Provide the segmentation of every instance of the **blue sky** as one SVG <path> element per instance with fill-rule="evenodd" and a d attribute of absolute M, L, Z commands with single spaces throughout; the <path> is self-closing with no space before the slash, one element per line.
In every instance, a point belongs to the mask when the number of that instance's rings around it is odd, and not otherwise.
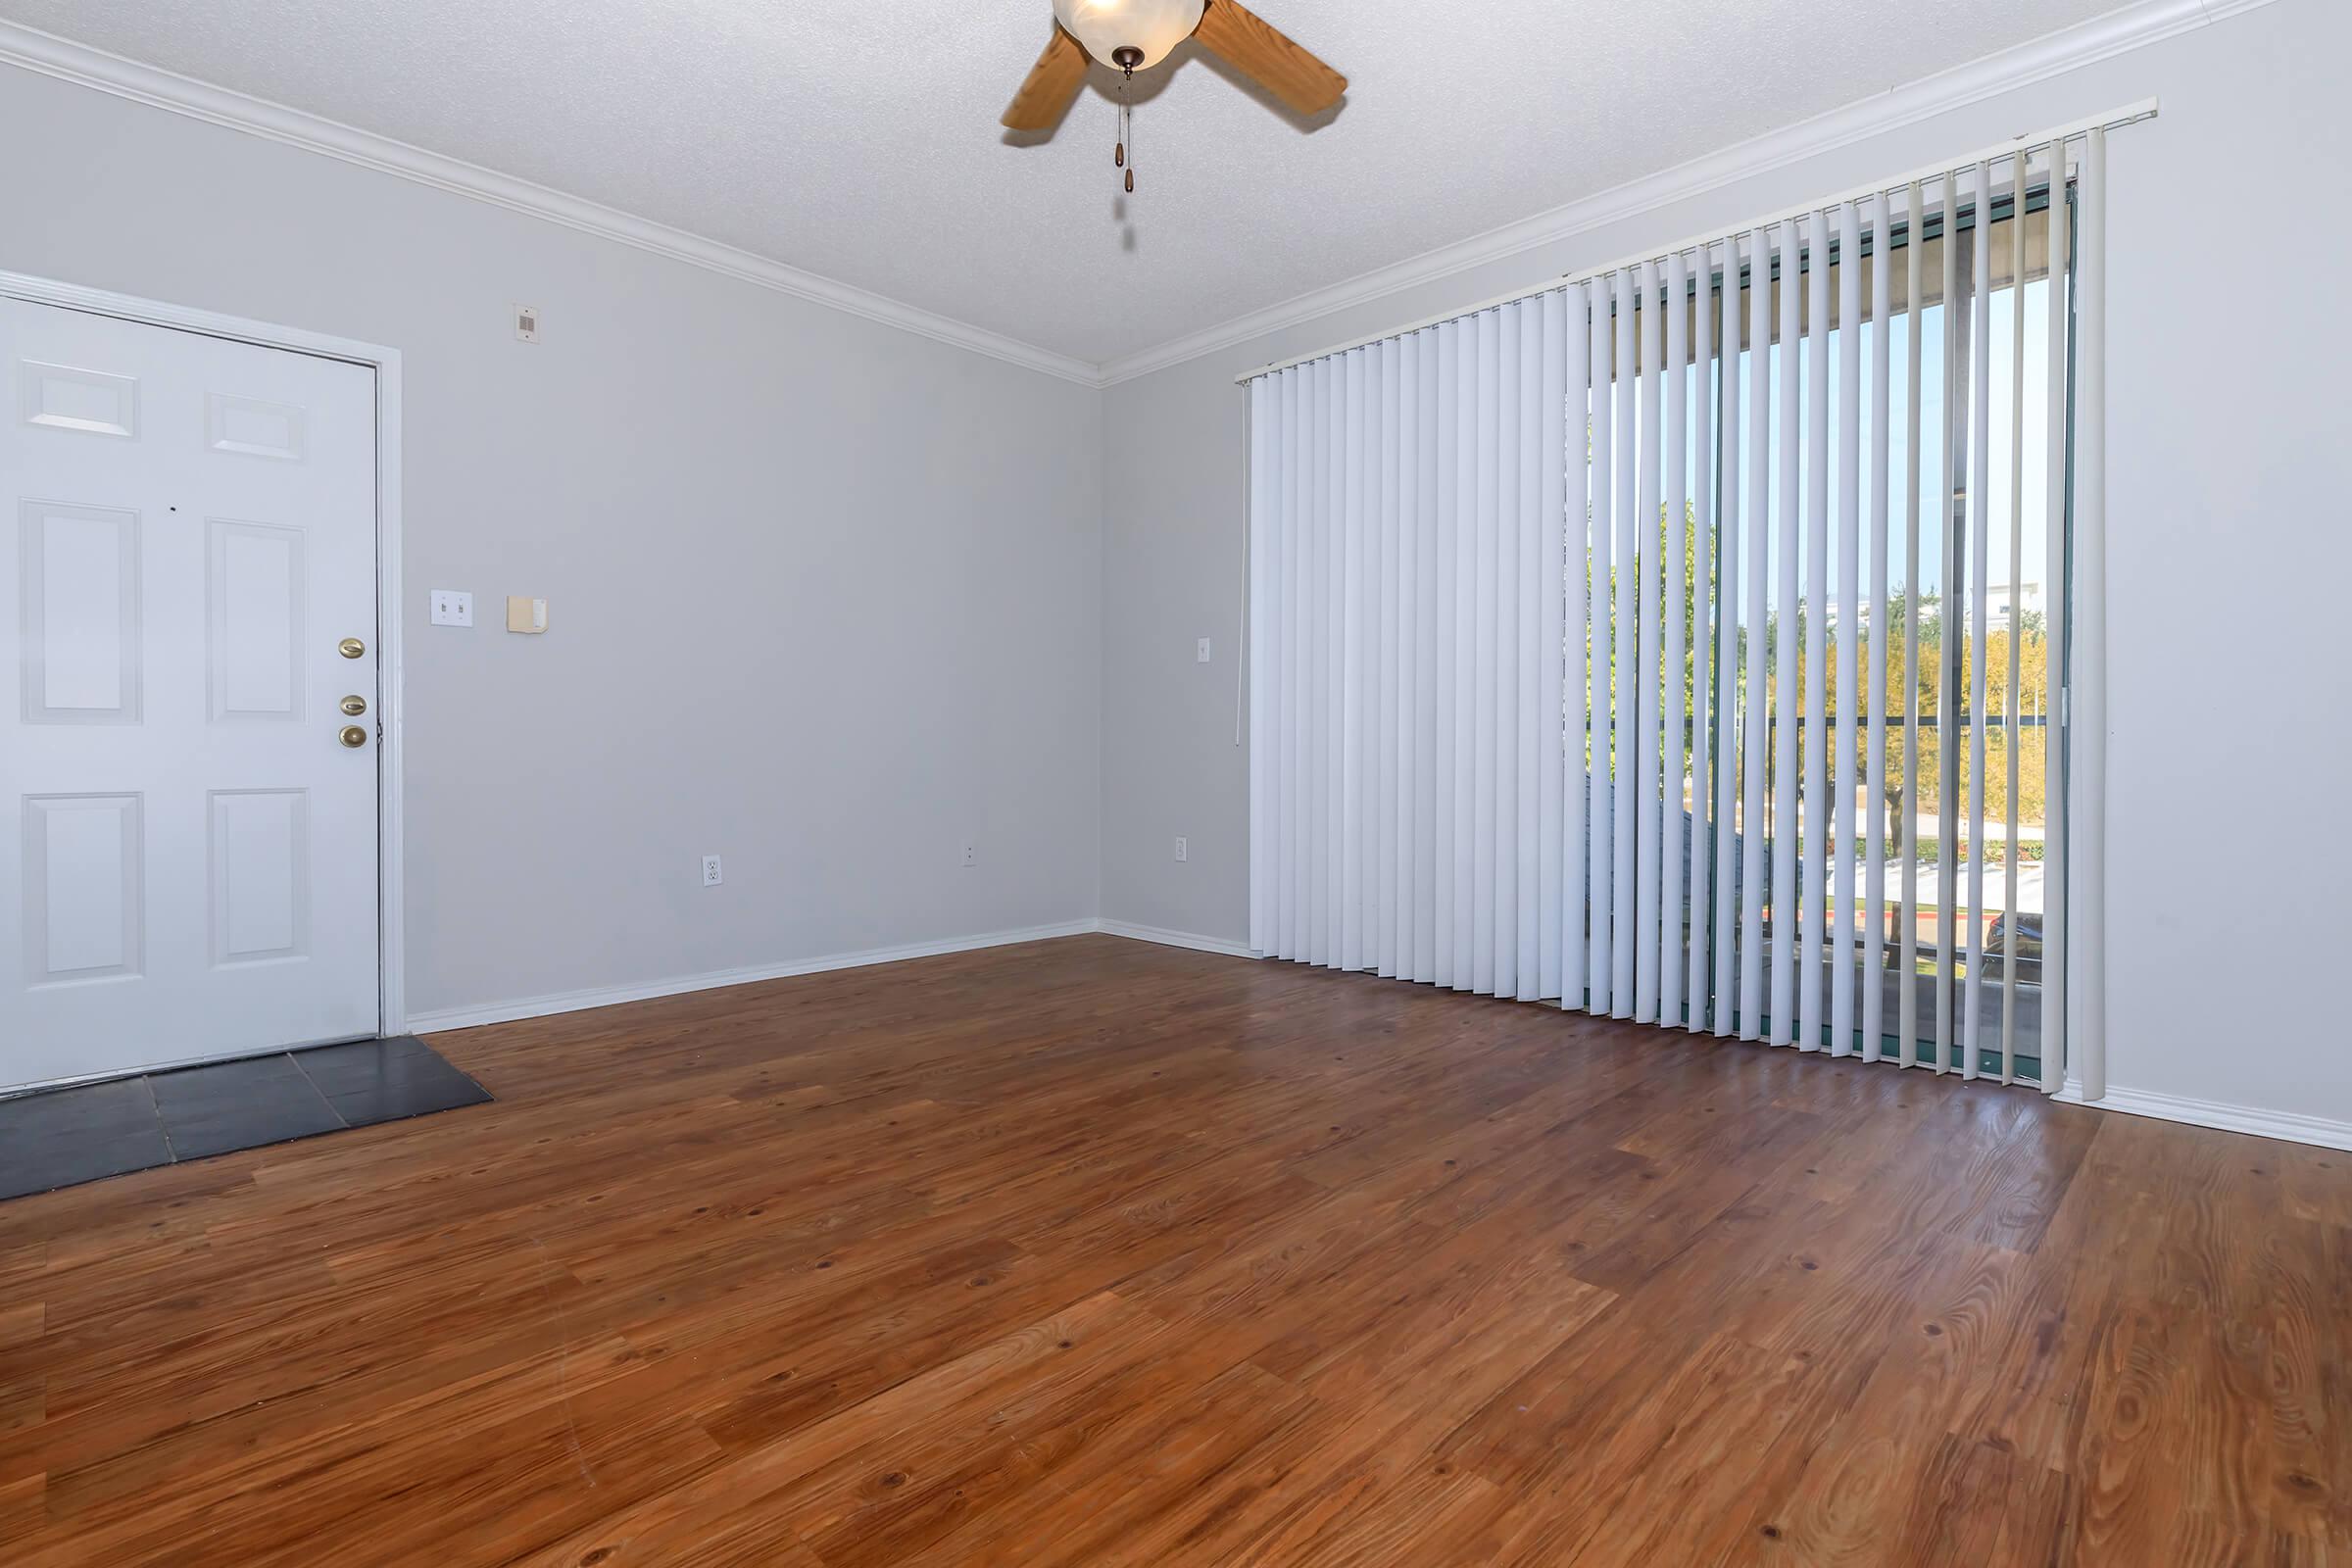
<path fill-rule="evenodd" d="M 2022 578 L 2030 584 L 2047 577 L 2047 341 L 2049 283 L 2037 279 L 2027 284 L 2024 487 Z M 2005 585 L 2010 579 L 2011 444 L 2016 291 L 2005 287 L 1993 291 L 1989 320 L 1991 383 L 1988 583 Z M 1936 304 L 1922 314 L 1921 580 L 1926 593 L 1940 593 L 1945 507 L 1942 503 L 1944 308 Z M 1908 317 L 1895 314 L 1889 350 L 1889 575 L 1892 592 L 1905 590 L 1904 526 L 1909 338 Z M 1843 461 L 1838 432 L 1842 327 L 1830 332 L 1827 350 L 1832 471 L 1829 486 L 1830 575 L 1819 587 L 1803 581 L 1806 542 L 1801 526 L 1797 538 L 1800 597 L 1811 604 L 1840 592 L 1838 475 Z M 1874 417 L 1870 385 L 1879 323 L 1863 322 L 1861 355 L 1865 383 L 1861 399 L 1862 544 L 1860 601 L 1867 605 L 1873 573 L 1869 557 L 1873 496 L 1869 475 Z M 1783 533 L 1779 518 L 1781 413 L 1776 396 L 1770 411 L 1770 497 L 1774 553 L 1765 564 L 1767 604 L 1773 601 Z M 1800 374 L 1797 494 L 1801 505 L 1809 480 L 1805 421 L 1812 356 L 1807 353 Z M 1748 563 L 1743 551 L 1740 578 L 1731 588 L 1734 607 L 1743 609 Z M 1772 383 L 1777 389 L 1781 347 L 1769 348 Z M 1688 370 L 1687 392 L 1697 396 L 1701 368 Z M 1691 454 L 1691 481 L 1695 485 L 1705 454 Z M 1748 352 L 1741 352 L 1739 373 L 1744 391 Z"/>

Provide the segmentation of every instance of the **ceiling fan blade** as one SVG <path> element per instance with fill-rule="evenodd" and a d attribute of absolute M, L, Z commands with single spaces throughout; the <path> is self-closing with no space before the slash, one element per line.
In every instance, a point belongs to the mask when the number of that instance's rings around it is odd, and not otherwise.
<path fill-rule="evenodd" d="M 1208 0 L 1194 37 L 1202 45 L 1261 84 L 1290 109 L 1302 116 L 1317 115 L 1337 103 L 1348 85 L 1346 78 L 1258 17 L 1232 0 Z"/>
<path fill-rule="evenodd" d="M 1052 130 L 1058 124 L 1079 92 L 1089 70 L 1089 58 L 1080 44 L 1057 24 L 1044 50 L 1002 118 L 1004 126 L 1018 131 Z"/>

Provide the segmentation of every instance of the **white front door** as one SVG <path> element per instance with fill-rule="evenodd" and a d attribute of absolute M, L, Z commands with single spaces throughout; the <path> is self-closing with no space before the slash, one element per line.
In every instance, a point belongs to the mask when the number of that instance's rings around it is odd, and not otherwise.
<path fill-rule="evenodd" d="M 375 1034 L 378 985 L 375 384 L 372 368 L 0 297 L 0 356 L 7 415 L 0 433 L 0 641 L 13 686 L 0 706 L 0 1089 Z"/>

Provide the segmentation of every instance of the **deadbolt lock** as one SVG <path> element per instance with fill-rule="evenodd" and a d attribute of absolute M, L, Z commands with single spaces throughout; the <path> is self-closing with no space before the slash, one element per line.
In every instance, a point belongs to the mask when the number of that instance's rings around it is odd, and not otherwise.
<path fill-rule="evenodd" d="M 360 638 L 348 637 L 338 643 L 338 653 L 346 659 L 357 660 L 366 654 L 366 645 Z"/>
<path fill-rule="evenodd" d="M 365 698 L 354 693 L 343 698 L 339 705 L 342 712 L 347 715 L 356 716 L 363 714 L 367 711 L 368 704 Z"/>
<path fill-rule="evenodd" d="M 364 745 L 367 739 L 367 731 L 360 725 L 347 725 L 340 730 L 338 738 L 343 746 L 356 749 Z"/>

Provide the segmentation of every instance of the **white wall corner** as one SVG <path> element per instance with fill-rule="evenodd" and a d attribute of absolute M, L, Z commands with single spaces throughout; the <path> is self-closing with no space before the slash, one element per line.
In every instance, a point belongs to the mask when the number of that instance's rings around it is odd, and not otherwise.
<path fill-rule="evenodd" d="M 1262 956 L 1245 942 L 1106 918 L 1096 922 L 1096 929 L 1105 934 L 1144 942 L 1240 957 L 1253 958 Z"/>

